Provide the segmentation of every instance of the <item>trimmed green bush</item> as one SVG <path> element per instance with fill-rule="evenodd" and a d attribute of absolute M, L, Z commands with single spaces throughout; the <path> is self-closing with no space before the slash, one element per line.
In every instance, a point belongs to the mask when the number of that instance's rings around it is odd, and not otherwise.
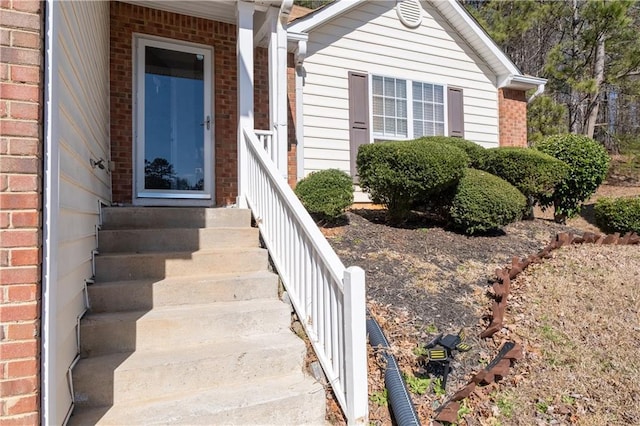
<path fill-rule="evenodd" d="M 609 233 L 616 232 L 625 233 L 631 231 L 640 234 L 640 197 L 632 198 L 600 198 L 597 202 L 594 209 L 596 223 L 601 230 Z"/>
<path fill-rule="evenodd" d="M 486 157 L 485 171 L 500 177 L 516 187 L 527 199 L 527 216 L 533 218 L 533 206 L 545 197 L 549 197 L 553 194 L 555 186 L 565 178 L 569 172 L 568 164 L 542 152 L 528 148 L 504 147 L 487 150 L 492 153 Z"/>
<path fill-rule="evenodd" d="M 487 172 L 474 169 L 467 169 L 458 184 L 456 192 L 453 198 L 450 210 L 451 219 L 456 228 L 467 234 L 474 234 L 498 229 L 521 218 L 526 205 L 526 199 L 516 188 L 504 180 Z"/>
<path fill-rule="evenodd" d="M 414 140 L 412 141 L 384 142 L 364 145 L 360 146 L 357 158 L 357 163 L 360 185 L 364 191 L 370 194 L 373 201 L 382 204 L 387 208 L 390 221 L 399 222 L 406 219 L 413 205 L 424 204 L 429 197 L 442 192 L 454 186 L 460 178 L 469 160 L 466 154 L 456 147 L 431 141 Z"/>
<path fill-rule="evenodd" d="M 328 169 L 311 173 L 306 177 L 299 181 L 294 191 L 304 206 L 310 214 L 318 216 L 324 220 L 333 221 L 340 217 L 348 207 L 353 204 L 353 187 L 352 178 L 346 173 L 340 170 L 334 169 Z"/>
<path fill-rule="evenodd" d="M 566 177 L 556 186 L 553 194 L 541 198 L 540 203 L 543 207 L 554 206 L 556 222 L 563 223 L 568 218 L 575 216 L 580 210 L 582 203 L 594 193 L 607 175 L 610 158 L 604 147 L 594 140 L 583 135 L 563 134 L 548 137 L 535 145 L 536 149 L 552 156 L 568 164 L 570 170 Z"/>
<path fill-rule="evenodd" d="M 454 146 L 460 148 L 466 153 L 470 160 L 469 167 L 477 169 L 484 170 L 485 161 L 488 151 L 483 147 L 471 141 L 462 138 L 442 136 L 430 136 L 419 139 L 426 141 L 433 141 Z"/>

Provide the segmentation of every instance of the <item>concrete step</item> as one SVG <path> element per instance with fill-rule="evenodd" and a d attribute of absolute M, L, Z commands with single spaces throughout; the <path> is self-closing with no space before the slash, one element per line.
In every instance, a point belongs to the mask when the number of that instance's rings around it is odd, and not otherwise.
<path fill-rule="evenodd" d="M 89 314 L 81 321 L 81 356 L 86 357 L 118 352 L 163 350 L 172 347 L 195 347 L 234 337 L 277 333 L 290 328 L 290 310 L 288 305 L 278 300 L 253 300 L 249 301 L 221 302 L 209 304 L 156 308 L 147 312 L 143 311 Z"/>
<path fill-rule="evenodd" d="M 200 276 L 177 277 L 161 279 L 146 279 L 131 281 L 119 281 L 98 283 L 88 286 L 89 297 L 91 304 L 91 311 L 95 313 L 149 310 L 155 307 L 186 305 L 195 302 L 202 304 L 239 300 L 247 300 L 276 298 L 278 290 L 278 276 L 268 271 L 258 271 L 256 272 L 208 275 Z"/>
<path fill-rule="evenodd" d="M 98 255 L 95 260 L 97 282 L 102 282 L 156 278 L 160 278 L 238 272 L 251 272 L 267 269 L 267 251 L 259 248 L 243 248 L 241 249 L 210 249 L 193 252 L 123 253 L 114 254 L 108 253 Z"/>
<path fill-rule="evenodd" d="M 102 209 L 102 229 L 146 229 L 169 228 L 196 228 L 219 227 L 249 227 L 251 218 L 250 210 L 246 209 L 224 208 L 153 207 L 152 207 L 108 207 Z"/>
<path fill-rule="evenodd" d="M 149 229 L 133 230 L 129 229 L 115 230 L 100 230 L 98 236 L 100 253 L 123 252 L 133 252 L 138 253 L 142 252 L 195 251 L 206 248 L 225 248 L 258 247 L 259 235 L 257 228 L 245 227 L 227 228 L 220 227 L 216 228 L 200 228 Z"/>
<path fill-rule="evenodd" d="M 96 406 L 117 404 L 138 401 L 147 401 L 181 393 L 196 392 L 215 386 L 232 385 L 243 381 L 247 383 L 266 377 L 284 376 L 296 371 L 302 373 L 304 359 L 306 351 L 304 342 L 288 330 L 282 333 L 238 338 L 216 342 L 194 348 L 180 348 L 151 353 L 137 351 L 133 353 L 119 353 L 82 359 L 73 370 L 74 388 L 77 405 Z"/>
<path fill-rule="evenodd" d="M 219 387 L 170 399 L 158 400 L 144 404 L 118 404 L 111 407 L 82 408 L 76 409 L 70 420 L 69 425 L 199 425 L 223 424 L 228 425 L 325 425 L 325 392 L 321 385 L 310 378 L 295 374 L 275 379 L 271 378 L 240 383 L 231 387 Z"/>

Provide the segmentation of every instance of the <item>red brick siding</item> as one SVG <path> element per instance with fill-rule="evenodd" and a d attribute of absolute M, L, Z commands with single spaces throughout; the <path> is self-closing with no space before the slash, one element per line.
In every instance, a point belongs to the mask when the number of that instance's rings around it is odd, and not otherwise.
<path fill-rule="evenodd" d="M 255 128 L 262 130 L 267 130 L 271 129 L 269 117 L 269 78 L 268 55 L 268 49 L 262 48 L 257 48 L 254 55 L 254 105 Z M 295 73 L 292 75 L 292 69 L 288 67 L 287 74 L 288 116 L 288 182 L 291 187 L 295 187 L 297 171 L 296 166 L 297 159 L 296 154 L 295 129 L 295 122 L 292 115 L 295 114 Z M 293 55 L 289 53 L 288 60 L 291 64 Z"/>
<path fill-rule="evenodd" d="M 254 54 L 254 125 L 255 129 L 264 130 L 271 130 L 269 115 L 269 88 L 268 49 L 264 48 L 256 48 Z"/>
<path fill-rule="evenodd" d="M 0 423 L 4 425 L 23 424 L 39 424 L 40 379 L 40 323 L 41 277 L 42 149 L 43 145 L 42 126 L 43 76 L 43 2 L 23 0 L 0 0 L 0 269 Z"/>
<path fill-rule="evenodd" d="M 295 79 L 296 73 L 295 68 L 294 55 L 290 53 L 288 56 L 287 79 L 288 115 L 288 182 L 291 187 L 295 188 L 297 181 L 297 149 L 296 130 L 295 126 L 296 120 L 296 94 Z"/>
<path fill-rule="evenodd" d="M 500 146 L 508 146 L 527 147 L 527 104 L 525 92 L 520 90 L 508 89 L 499 89 L 499 130 Z"/>
<path fill-rule="evenodd" d="M 133 145 L 132 140 L 132 45 L 133 33 L 146 34 L 212 46 L 214 50 L 214 55 L 215 161 L 215 179 L 216 205 L 224 205 L 234 203 L 237 195 L 237 152 L 236 29 L 235 25 L 182 15 L 119 2 L 111 2 L 110 24 L 111 30 L 110 72 L 111 76 L 111 153 L 115 166 L 112 177 L 114 202 L 128 203 L 132 201 L 132 181 L 133 177 L 132 160 Z"/>

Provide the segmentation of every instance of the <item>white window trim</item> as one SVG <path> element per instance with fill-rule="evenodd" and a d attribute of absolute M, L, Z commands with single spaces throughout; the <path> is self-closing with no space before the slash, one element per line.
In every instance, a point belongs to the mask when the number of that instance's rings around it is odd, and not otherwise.
<path fill-rule="evenodd" d="M 444 123 L 444 136 L 448 136 L 448 85 L 444 84 L 398 76 L 389 75 L 382 73 L 370 73 L 368 75 L 368 92 L 370 133 L 370 144 L 379 141 L 395 141 L 410 140 L 414 139 L 413 120 L 413 82 L 425 84 L 430 84 L 443 87 Z M 404 80 L 406 85 L 407 101 L 407 137 L 395 136 L 385 136 L 374 132 L 373 125 L 373 76 L 374 77 L 393 78 L 397 80 Z"/>

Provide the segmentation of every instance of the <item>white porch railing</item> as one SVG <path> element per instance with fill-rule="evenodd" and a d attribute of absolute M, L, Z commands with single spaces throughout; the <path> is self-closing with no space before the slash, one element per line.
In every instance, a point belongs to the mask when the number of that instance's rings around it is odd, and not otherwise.
<path fill-rule="evenodd" d="M 350 424 L 367 424 L 368 409 L 365 297 L 364 271 L 358 267 L 345 268 L 340 260 L 267 154 L 264 150 L 264 143 L 253 129 L 242 128 L 241 141 L 247 154 L 246 159 L 239 159 L 243 176 L 240 194 L 251 208 L 269 253 L 337 398 Z"/>
<path fill-rule="evenodd" d="M 276 154 L 277 156 L 276 150 L 274 146 L 274 132 L 270 130 L 253 130 L 259 142 L 259 144 L 264 150 L 273 163 L 277 164 Z"/>

